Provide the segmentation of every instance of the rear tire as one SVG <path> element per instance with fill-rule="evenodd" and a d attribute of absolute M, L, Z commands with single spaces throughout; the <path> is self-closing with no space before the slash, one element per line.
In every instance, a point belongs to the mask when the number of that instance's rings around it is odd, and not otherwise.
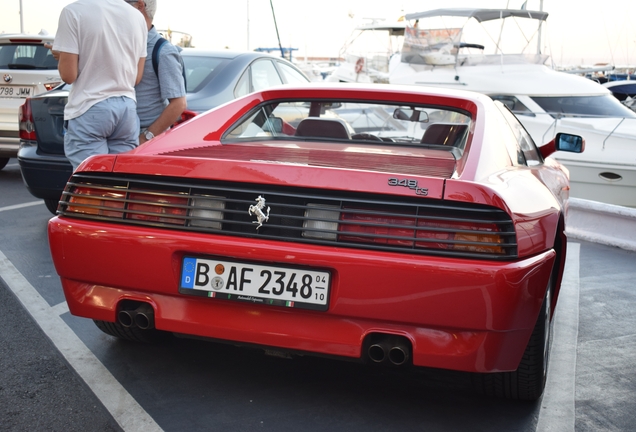
<path fill-rule="evenodd" d="M 44 199 L 44 201 L 45 205 L 50 212 L 54 215 L 56 215 L 59 201 L 59 199 Z"/>
<path fill-rule="evenodd" d="M 10 158 L 0 158 L 0 170 L 2 170 L 7 164 Z"/>
<path fill-rule="evenodd" d="M 517 370 L 513 372 L 505 372 L 486 374 L 474 374 L 473 382 L 477 390 L 488 395 L 510 399 L 534 401 L 540 398 L 545 387 L 549 358 L 552 325 L 551 320 L 551 279 L 536 323 L 529 341 Z"/>
<path fill-rule="evenodd" d="M 105 333 L 111 336 L 130 341 L 144 343 L 156 343 L 164 341 L 171 335 L 169 333 L 153 329 L 143 330 L 137 327 L 125 327 L 120 324 L 121 323 L 95 320 L 94 322 L 99 329 Z"/>

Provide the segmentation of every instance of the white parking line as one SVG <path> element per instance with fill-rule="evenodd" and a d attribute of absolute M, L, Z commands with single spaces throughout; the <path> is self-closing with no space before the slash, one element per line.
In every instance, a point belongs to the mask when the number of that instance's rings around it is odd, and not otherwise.
<path fill-rule="evenodd" d="M 541 432 L 569 432 L 575 430 L 575 378 L 577 354 L 577 346 L 579 322 L 579 269 L 580 243 L 568 243 L 568 252 L 562 285 L 554 317 L 553 338 L 546 387 L 542 400 L 536 431 Z"/>
<path fill-rule="evenodd" d="M 51 307 L 51 312 L 56 315 L 59 316 L 63 315 L 65 313 L 69 312 L 68 304 L 65 301 L 63 302 Z"/>
<path fill-rule="evenodd" d="M 52 307 L 42 298 L 36 290 L 13 265 L 0 250 L 0 276 L 15 294 L 25 308 L 70 364 L 100 400 L 124 431 L 163 431 L 160 427 L 123 387 L 59 316 L 68 310 L 65 304 Z"/>
<path fill-rule="evenodd" d="M 39 201 L 34 201 L 26 203 L 9 206 L 4 207 L 0 207 L 0 212 L 18 209 L 37 205 L 43 205 L 45 201 L 41 200 L 37 200 Z"/>

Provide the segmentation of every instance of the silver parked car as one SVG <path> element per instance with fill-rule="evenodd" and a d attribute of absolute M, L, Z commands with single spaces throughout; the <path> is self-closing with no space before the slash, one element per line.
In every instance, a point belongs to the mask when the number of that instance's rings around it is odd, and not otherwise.
<path fill-rule="evenodd" d="M 57 67 L 58 63 L 54 58 L 50 50 L 44 47 L 44 43 L 53 43 L 54 36 L 43 34 L 36 35 L 18 34 L 0 34 L 0 74 L 2 78 L 0 82 L 0 169 L 4 168 L 10 158 L 17 156 L 20 141 L 19 135 L 18 112 L 27 97 L 31 97 L 52 89 L 61 83 Z"/>

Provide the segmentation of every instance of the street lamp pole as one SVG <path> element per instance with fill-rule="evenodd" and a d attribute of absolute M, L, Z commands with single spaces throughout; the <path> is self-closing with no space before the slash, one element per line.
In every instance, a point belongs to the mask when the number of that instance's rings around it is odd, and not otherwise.
<path fill-rule="evenodd" d="M 247 15 L 246 19 L 247 29 L 247 48 L 246 48 L 249 52 L 250 46 L 250 17 L 249 4 L 249 0 L 247 0 Z"/>
<path fill-rule="evenodd" d="M 20 32 L 23 33 L 24 33 L 23 22 L 23 15 L 22 0 L 20 0 L 19 5 L 20 3 Z"/>

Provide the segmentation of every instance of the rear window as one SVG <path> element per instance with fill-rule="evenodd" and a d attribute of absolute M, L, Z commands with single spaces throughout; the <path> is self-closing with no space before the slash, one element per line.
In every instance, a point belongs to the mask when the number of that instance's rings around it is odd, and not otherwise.
<path fill-rule="evenodd" d="M 225 135 L 225 142 L 287 141 L 297 143 L 301 141 L 327 144 L 332 143 L 368 145 L 375 147 L 377 153 L 381 147 L 418 147 L 450 151 L 455 157 L 461 157 L 469 139 L 469 133 L 472 119 L 467 113 L 448 107 L 419 105 L 417 106 L 365 101 L 361 102 L 338 100 L 296 100 L 263 104 L 249 116 L 245 118 Z"/>
<path fill-rule="evenodd" d="M 57 70 L 58 63 L 54 58 L 50 50 L 39 44 L 20 43 L 20 44 L 10 43 L 12 44 L 0 44 L 0 69 L 31 70 Z"/>
<path fill-rule="evenodd" d="M 214 57 L 193 56 L 183 55 L 183 52 L 182 55 L 186 71 L 186 81 L 187 87 L 186 91 L 189 93 L 197 92 L 219 72 L 228 61 L 227 59 Z"/>

